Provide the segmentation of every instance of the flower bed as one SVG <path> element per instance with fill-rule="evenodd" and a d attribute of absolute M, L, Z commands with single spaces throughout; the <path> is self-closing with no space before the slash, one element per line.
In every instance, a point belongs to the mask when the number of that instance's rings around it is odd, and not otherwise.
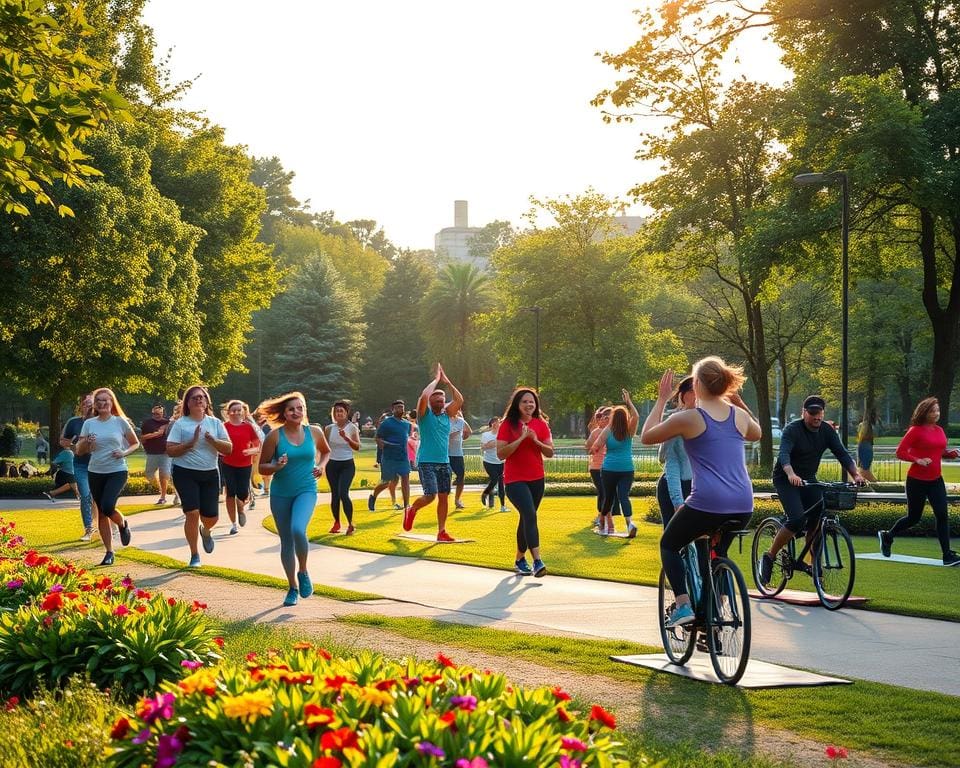
<path fill-rule="evenodd" d="M 389 768 L 393 766 L 452 766 L 459 768 L 558 766 L 565 768 L 627 766 L 613 733 L 615 718 L 596 705 L 584 716 L 573 709 L 569 695 L 555 687 L 529 690 L 511 685 L 502 674 L 459 667 L 440 653 L 435 662 L 393 661 L 367 651 L 351 658 L 335 658 L 322 649 L 302 642 L 287 652 L 248 656 L 246 666 L 197 667 L 183 680 L 163 684 L 156 695 L 140 701 L 135 715 L 118 719 L 113 729 L 115 750 L 108 763 L 117 768 L 132 768 L 143 765 L 170 768 L 175 765 L 279 765 L 291 768 Z"/>

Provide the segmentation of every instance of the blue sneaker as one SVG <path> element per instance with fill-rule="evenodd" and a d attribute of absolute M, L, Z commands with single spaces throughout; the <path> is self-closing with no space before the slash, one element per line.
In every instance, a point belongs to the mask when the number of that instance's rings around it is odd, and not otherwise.
<path fill-rule="evenodd" d="M 678 626 L 682 626 L 693 622 L 695 617 L 691 607 L 688 603 L 676 607 L 671 613 L 665 624 L 667 628 Z"/>
<path fill-rule="evenodd" d="M 515 562 L 515 569 L 516 573 L 522 576 L 533 575 L 533 572 L 525 558 L 521 558 Z"/>
<path fill-rule="evenodd" d="M 307 598 L 312 595 L 314 590 L 310 576 L 307 572 L 298 572 L 299 594 L 301 598 Z"/>
<path fill-rule="evenodd" d="M 547 570 L 546 566 L 541 559 L 535 559 L 533 563 L 533 575 L 538 578 L 542 577 L 546 574 Z"/>
<path fill-rule="evenodd" d="M 298 590 L 291 587 L 288 591 L 286 596 L 282 604 L 287 607 L 296 605 L 298 602 Z"/>
<path fill-rule="evenodd" d="M 202 541 L 202 545 L 205 552 L 209 554 L 214 551 L 215 543 L 211 532 L 205 528 L 202 524 L 200 527 L 200 533 Z"/>
<path fill-rule="evenodd" d="M 201 562 L 199 554 L 195 554 L 191 556 L 189 563 L 189 567 L 193 568 L 197 568 L 201 566 Z"/>
<path fill-rule="evenodd" d="M 375 498 L 373 494 L 369 494 L 368 499 L 367 505 L 369 511 L 375 511 Z"/>

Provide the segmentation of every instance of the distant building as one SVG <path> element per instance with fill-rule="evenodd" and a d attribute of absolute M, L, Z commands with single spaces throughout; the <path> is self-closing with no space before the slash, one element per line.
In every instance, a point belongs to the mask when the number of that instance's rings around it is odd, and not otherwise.
<path fill-rule="evenodd" d="M 612 236 L 629 236 L 637 233 L 647 221 L 647 217 L 642 216 L 624 215 L 612 217 L 612 219 L 615 229 L 615 234 Z"/>
<path fill-rule="evenodd" d="M 439 258 L 457 262 L 477 263 L 482 268 L 486 268 L 485 259 L 474 259 L 470 252 L 470 245 L 472 238 L 480 232 L 481 228 L 468 226 L 468 201 L 458 200 L 454 203 L 454 226 L 441 229 L 435 236 L 435 250 Z"/>

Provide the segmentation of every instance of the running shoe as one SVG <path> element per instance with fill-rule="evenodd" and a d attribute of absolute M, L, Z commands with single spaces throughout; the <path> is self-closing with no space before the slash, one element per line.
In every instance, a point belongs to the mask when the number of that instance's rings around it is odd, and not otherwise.
<path fill-rule="evenodd" d="M 131 541 L 131 533 L 128 521 L 124 520 L 123 526 L 119 528 L 119 537 L 121 542 L 123 546 L 128 546 Z"/>
<path fill-rule="evenodd" d="M 285 598 L 282 605 L 288 607 L 295 606 L 298 602 L 299 597 L 297 588 L 291 587 L 288 591 Z"/>
<path fill-rule="evenodd" d="M 160 497 L 155 503 L 155 505 L 159 506 L 160 505 L 164 505 L 168 502 L 167 501 L 165 497 Z"/>
<path fill-rule="evenodd" d="M 466 509 L 465 508 L 465 506 L 462 501 L 458 500 L 455 503 L 455 509 L 460 510 Z"/>
<path fill-rule="evenodd" d="M 956 566 L 960 565 L 960 555 L 950 549 L 943 557 L 943 562 L 944 566 Z"/>
<path fill-rule="evenodd" d="M 693 622 L 695 617 L 690 604 L 684 604 L 675 608 L 671 613 L 664 625 L 668 628 L 678 626 L 682 626 Z"/>
<path fill-rule="evenodd" d="M 348 526 L 345 532 L 345 535 L 352 535 L 355 531 L 356 530 L 354 525 L 350 524 L 348 524 Z"/>
<path fill-rule="evenodd" d="M 403 510 L 405 508 L 401 504 L 394 502 L 393 505 L 393 509 L 397 511 Z"/>
<path fill-rule="evenodd" d="M 248 507 L 251 511 L 255 509 L 255 505 L 256 503 L 255 498 L 255 494 L 251 494 L 251 496 Z"/>
<path fill-rule="evenodd" d="M 520 560 L 515 561 L 515 569 L 516 573 L 522 576 L 533 575 L 533 572 L 525 558 L 521 558 Z"/>
<path fill-rule="evenodd" d="M 55 499 L 50 493 L 46 492 L 42 492 L 42 495 L 47 499 L 52 502 L 55 502 Z"/>
<path fill-rule="evenodd" d="M 200 528 L 200 533 L 202 541 L 202 545 L 205 552 L 209 554 L 214 551 L 215 543 L 211 533 L 205 526 L 201 525 Z"/>
<path fill-rule="evenodd" d="M 237 525 L 238 524 L 232 524 L 229 530 L 229 535 L 236 535 L 239 533 L 239 529 Z"/>
<path fill-rule="evenodd" d="M 457 540 L 449 534 L 445 530 L 439 532 L 437 536 L 437 542 L 448 543 L 454 542 Z"/>
<path fill-rule="evenodd" d="M 487 501 L 487 496 L 485 492 L 481 492 L 481 505 L 482 507 L 486 507 L 488 506 Z"/>
<path fill-rule="evenodd" d="M 628 522 L 627 533 L 627 537 L 631 539 L 636 538 L 638 531 L 638 527 L 631 522 Z"/>
<path fill-rule="evenodd" d="M 80 537 L 80 541 L 90 541 L 93 536 L 93 532 L 92 528 L 86 528 L 83 535 Z"/>
<path fill-rule="evenodd" d="M 375 506 L 376 500 L 374 494 L 369 494 L 367 504 L 369 511 L 375 511 Z"/>
<path fill-rule="evenodd" d="M 403 530 L 408 531 L 412 530 L 416 514 L 416 510 L 411 507 L 407 507 L 404 512 L 402 524 Z"/>
<path fill-rule="evenodd" d="M 307 598 L 312 595 L 314 590 L 310 576 L 307 572 L 298 572 L 299 596 L 302 598 Z"/>
<path fill-rule="evenodd" d="M 759 578 L 762 585 L 766 586 L 770 581 L 774 563 L 773 558 L 768 553 L 764 553 L 762 556 L 759 567 Z"/>
<path fill-rule="evenodd" d="M 887 530 L 880 530 L 877 535 L 879 540 L 882 556 L 889 558 L 891 554 L 893 539 Z"/>
<path fill-rule="evenodd" d="M 100 564 L 102 566 L 107 566 L 114 565 L 115 559 L 114 553 L 111 551 L 106 553 L 102 560 Z"/>
<path fill-rule="evenodd" d="M 197 568 L 201 566 L 201 560 L 199 554 L 193 554 L 190 559 L 188 567 Z"/>
<path fill-rule="evenodd" d="M 341 530 L 341 523 L 338 521 L 336 521 L 329 531 L 330 534 L 338 534 Z"/>
<path fill-rule="evenodd" d="M 244 510 L 242 508 L 238 510 L 238 522 L 240 527 L 245 527 L 247 520 L 247 516 Z"/>
<path fill-rule="evenodd" d="M 543 577 L 547 572 L 547 568 L 543 561 L 539 559 L 535 559 L 533 562 L 533 575 L 538 578 Z"/>
<path fill-rule="evenodd" d="M 510 509 L 506 506 L 501 506 L 500 511 L 502 513 L 509 513 Z"/>

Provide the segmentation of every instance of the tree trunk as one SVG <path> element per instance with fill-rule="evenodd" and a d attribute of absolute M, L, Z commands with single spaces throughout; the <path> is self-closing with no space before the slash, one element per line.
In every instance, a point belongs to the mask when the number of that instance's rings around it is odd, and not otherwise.
<path fill-rule="evenodd" d="M 56 392 L 49 398 L 49 455 L 50 460 L 59 451 L 59 440 L 61 429 L 60 420 L 61 404 L 60 395 Z"/>
<path fill-rule="evenodd" d="M 772 438 L 770 427 L 769 373 L 770 369 L 766 354 L 762 312 L 759 300 L 754 299 L 748 308 L 751 315 L 750 329 L 753 336 L 752 343 L 753 353 L 749 365 L 752 370 L 755 390 L 757 395 L 758 421 L 762 429 L 760 444 L 759 466 L 764 471 L 771 471 L 773 466 Z"/>
<path fill-rule="evenodd" d="M 593 415 L 596 409 L 595 407 L 589 403 L 585 403 L 582 412 L 584 428 L 584 438 L 589 437 L 589 428 L 588 426 Z"/>
<path fill-rule="evenodd" d="M 781 431 L 787 425 L 788 402 L 791 383 L 789 379 L 787 368 L 784 360 L 781 358 L 779 369 L 781 380 L 781 399 L 777 416 L 779 420 Z"/>

